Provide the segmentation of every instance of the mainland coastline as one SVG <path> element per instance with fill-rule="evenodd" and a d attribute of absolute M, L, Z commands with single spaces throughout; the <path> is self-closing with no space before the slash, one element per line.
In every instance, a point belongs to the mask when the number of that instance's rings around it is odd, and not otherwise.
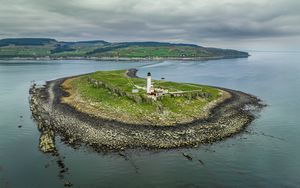
<path fill-rule="evenodd" d="M 27 60 L 42 61 L 63 60 L 84 60 L 105 61 L 163 61 L 167 60 L 180 61 L 204 61 L 213 60 L 228 59 L 247 58 L 251 55 L 247 54 L 245 55 L 225 56 L 204 57 L 79 57 L 29 57 L 0 57 L 0 60 Z"/>
<path fill-rule="evenodd" d="M 102 40 L 67 42 L 49 38 L 8 38 L 4 39 L 0 39 L 0 60 L 86 60 L 109 61 L 148 61 L 171 60 L 189 60 L 187 61 L 198 60 L 227 59 L 230 58 L 247 58 L 250 53 L 231 49 L 225 49 L 209 47 L 205 47 L 194 44 L 160 42 L 109 42 Z"/>
<path fill-rule="evenodd" d="M 199 145 L 224 139 L 240 132 L 255 119 L 255 114 L 264 106 L 258 98 L 252 95 L 238 91 L 224 88 L 217 88 L 230 94 L 231 96 L 221 101 L 211 109 L 208 117 L 198 119 L 191 122 L 181 123 L 171 126 L 143 125 L 136 125 L 131 123 L 97 117 L 78 110 L 70 105 L 62 102 L 62 98 L 70 95 L 61 86 L 67 80 L 79 76 L 74 76 L 55 80 L 47 82 L 45 86 L 39 87 L 34 84 L 30 90 L 30 106 L 33 117 L 38 122 L 38 127 L 41 132 L 40 145 L 41 150 L 45 152 L 50 152 L 55 150 L 55 135 L 61 136 L 64 141 L 70 145 L 79 144 L 85 144 L 93 148 L 98 151 L 108 150 L 117 151 L 132 148 L 161 149 L 166 149 L 184 147 L 195 147 Z M 136 71 L 130 69 L 127 75 L 132 77 L 136 77 Z"/>

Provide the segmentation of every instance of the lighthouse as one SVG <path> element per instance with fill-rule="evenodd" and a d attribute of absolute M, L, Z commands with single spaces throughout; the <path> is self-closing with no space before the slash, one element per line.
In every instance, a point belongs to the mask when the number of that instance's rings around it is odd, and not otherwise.
<path fill-rule="evenodd" d="M 152 73 L 148 72 L 147 77 L 147 81 L 146 90 L 147 94 L 151 94 L 151 84 L 152 86 L 151 79 L 151 74 Z"/>

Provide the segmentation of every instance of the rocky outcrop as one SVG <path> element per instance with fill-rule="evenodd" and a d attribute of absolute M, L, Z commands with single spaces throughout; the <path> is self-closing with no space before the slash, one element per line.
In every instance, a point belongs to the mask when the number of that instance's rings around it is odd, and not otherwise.
<path fill-rule="evenodd" d="M 54 132 L 52 131 L 45 131 L 41 133 L 39 144 L 39 147 L 41 151 L 46 153 L 50 152 L 54 152 L 55 151 L 54 136 Z"/>

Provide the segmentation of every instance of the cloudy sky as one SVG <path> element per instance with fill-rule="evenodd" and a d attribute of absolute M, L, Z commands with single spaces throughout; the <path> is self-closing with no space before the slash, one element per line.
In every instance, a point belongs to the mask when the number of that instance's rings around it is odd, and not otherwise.
<path fill-rule="evenodd" d="M 67 41 L 71 41 L 101 39 L 109 41 L 161 41 L 194 43 L 200 45 L 251 50 L 300 50 L 300 0 L 0 0 L 0 38 L 31 37 L 49 37 Z"/>

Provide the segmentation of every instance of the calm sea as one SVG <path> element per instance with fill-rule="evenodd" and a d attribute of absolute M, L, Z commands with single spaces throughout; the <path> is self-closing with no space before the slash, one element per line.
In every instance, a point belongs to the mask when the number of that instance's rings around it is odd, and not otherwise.
<path fill-rule="evenodd" d="M 300 187 L 300 53 L 252 52 L 250 58 L 203 61 L 122 62 L 72 61 L 0 61 L 0 188 L 46 188 L 63 187 L 66 179 L 79 188 L 118 187 L 225 187 Z M 60 155 L 65 157 L 64 162 L 69 170 L 63 180 L 58 175 L 60 170 L 56 162 L 56 158 L 38 151 L 39 134 L 36 124 L 32 119 L 28 103 L 28 91 L 32 81 L 42 84 L 48 80 L 101 70 L 125 69 L 134 68 L 140 69 L 139 76 L 144 76 L 150 71 L 156 80 L 164 76 L 167 80 L 215 85 L 243 91 L 256 95 L 269 105 L 262 111 L 257 119 L 248 127 L 246 132 L 220 142 L 191 149 L 164 151 L 127 151 L 129 161 L 116 154 L 109 154 L 97 153 L 83 147 L 77 150 L 65 145 L 57 139 L 57 145 Z M 183 157 L 182 152 L 186 152 L 193 157 L 192 162 Z"/>

